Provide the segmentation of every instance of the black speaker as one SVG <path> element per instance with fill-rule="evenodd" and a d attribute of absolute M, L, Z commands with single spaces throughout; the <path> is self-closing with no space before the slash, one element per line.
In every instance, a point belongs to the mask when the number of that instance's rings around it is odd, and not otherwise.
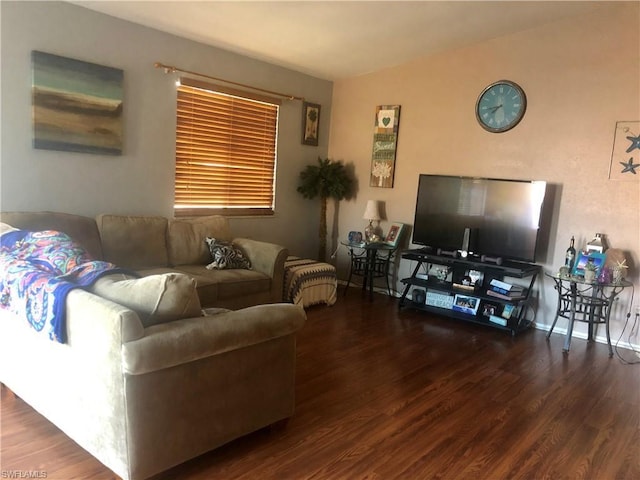
<path fill-rule="evenodd" d="M 412 300 L 416 303 L 424 304 L 426 301 L 426 290 L 422 289 L 413 289 L 412 292 Z"/>

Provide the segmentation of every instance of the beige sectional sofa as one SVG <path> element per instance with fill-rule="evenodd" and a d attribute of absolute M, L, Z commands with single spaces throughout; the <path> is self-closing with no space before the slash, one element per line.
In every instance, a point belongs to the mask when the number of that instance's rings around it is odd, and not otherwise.
<path fill-rule="evenodd" d="M 232 295 L 232 287 L 226 290 L 198 269 L 199 264 L 188 264 L 203 252 L 195 245 L 204 231 L 211 232 L 209 221 L 188 223 L 157 218 L 101 216 L 98 221 L 57 214 L 2 214 L 1 221 L 20 228 L 59 229 L 78 239 L 96 256 L 121 261 L 149 275 L 139 280 L 126 280 L 127 289 L 109 290 L 109 280 L 93 291 L 73 289 L 66 298 L 66 344 L 52 341 L 9 310 L 0 308 L 0 381 L 113 471 L 125 480 L 144 479 L 244 435 L 293 415 L 296 334 L 306 320 L 301 306 L 278 303 L 235 309 L 200 309 L 198 297 L 236 307 L 242 303 L 242 292 Z M 256 255 L 256 268 L 249 277 L 261 285 L 247 296 L 253 300 L 278 298 L 271 284 L 280 252 L 277 247 L 246 241 L 248 255 Z M 153 289 L 164 290 L 168 279 L 184 291 L 180 297 L 188 300 L 188 309 L 179 308 L 173 317 L 152 318 L 157 312 Z M 142 306 L 128 307 L 130 297 L 119 302 L 118 294 L 134 296 L 138 288 L 143 288 Z M 239 289 L 246 278 L 231 276 L 229 282 Z M 177 270 L 192 270 L 199 284 Z M 166 240 L 153 237 L 167 231 Z M 177 232 L 184 234 L 177 240 L 171 236 Z M 179 241 L 186 246 L 184 251 L 178 248 Z M 102 288 L 111 295 L 101 297 Z"/>
<path fill-rule="evenodd" d="M 31 230 L 57 230 L 66 233 L 82 245 L 97 259 L 108 261 L 122 267 L 132 269 L 143 275 L 173 272 L 187 273 L 196 280 L 198 293 L 202 307 L 220 307 L 236 309 L 254 305 L 281 302 L 283 298 L 284 264 L 288 254 L 287 249 L 278 245 L 245 238 L 233 238 L 226 218 L 222 216 L 212 216 L 189 219 L 172 219 L 156 216 L 99 215 L 96 219 L 63 213 L 47 212 L 2 212 L 0 216 L 1 221 L 16 228 Z M 206 266 L 210 260 L 210 254 L 205 243 L 206 236 L 233 242 L 244 252 L 251 262 L 252 269 L 207 270 Z"/>

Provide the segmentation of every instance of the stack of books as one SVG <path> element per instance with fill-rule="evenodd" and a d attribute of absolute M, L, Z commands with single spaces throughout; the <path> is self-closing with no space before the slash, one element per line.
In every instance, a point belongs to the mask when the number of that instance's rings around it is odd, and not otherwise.
<path fill-rule="evenodd" d="M 487 295 L 506 300 L 517 300 L 525 298 L 526 296 L 525 288 L 518 285 L 513 285 L 497 279 L 492 279 L 487 290 Z"/>

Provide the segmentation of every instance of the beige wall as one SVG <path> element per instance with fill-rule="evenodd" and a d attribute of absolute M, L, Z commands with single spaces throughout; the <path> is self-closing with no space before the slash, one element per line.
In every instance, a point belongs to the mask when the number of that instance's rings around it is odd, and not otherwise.
<path fill-rule="evenodd" d="M 580 247 L 597 232 L 604 232 L 612 246 L 628 250 L 633 264 L 638 265 L 640 250 L 640 202 L 638 181 L 609 181 L 608 176 L 616 121 L 640 119 L 640 12 L 637 3 L 609 4 L 596 14 L 561 21 L 369 75 L 335 82 L 329 148 L 329 157 L 354 163 L 359 182 L 359 191 L 355 200 L 341 203 L 337 236 L 344 239 L 349 230 L 363 230 L 366 222 L 362 218 L 367 199 L 377 199 L 385 204 L 387 222 L 381 222 L 384 231 L 392 220 L 412 224 L 418 174 L 429 173 L 545 180 L 556 187 L 558 194 L 555 205 L 548 253 L 538 260 L 546 271 L 556 271 L 561 264 L 571 235 Z M 477 123 L 474 111 L 476 99 L 485 86 L 499 79 L 511 79 L 522 86 L 528 98 L 528 107 L 524 119 L 514 130 L 500 134 L 487 133 Z M 384 104 L 401 104 L 400 124 L 394 189 L 369 187 L 370 164 L 375 106 Z M 549 281 L 541 278 L 539 324 L 551 324 L 556 297 Z M 620 307 L 611 325 L 614 337 L 621 332 L 623 320 Z M 341 249 L 337 257 L 342 277 L 348 271 L 346 250 Z M 409 261 L 401 261 L 399 277 L 409 276 Z M 621 307 L 629 308 L 630 290 L 623 298 Z M 637 268 L 632 279 L 638 288 Z M 636 151 L 636 162 L 640 161 L 640 151 Z"/>

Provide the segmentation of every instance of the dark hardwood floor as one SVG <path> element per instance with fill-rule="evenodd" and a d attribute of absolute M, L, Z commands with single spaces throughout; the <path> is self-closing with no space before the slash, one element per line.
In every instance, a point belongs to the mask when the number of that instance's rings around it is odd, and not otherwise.
<path fill-rule="evenodd" d="M 507 333 L 408 310 L 398 312 L 396 300 L 377 294 L 371 303 L 354 288 L 333 307 L 316 306 L 308 310 L 308 321 L 298 338 L 297 411 L 285 426 L 259 431 L 159 475 L 153 480 L 258 479 L 581 479 L 640 479 L 640 365 L 625 365 L 616 358 L 608 358 L 607 346 L 573 339 L 570 355 L 562 355 L 562 336 L 553 334 L 548 342 L 543 331 L 530 330 L 514 338 Z M 47 479 L 112 479 L 117 477 L 4 387 L 2 394 L 2 441 L 0 463 L 3 473 L 16 470 L 46 472 Z"/>

